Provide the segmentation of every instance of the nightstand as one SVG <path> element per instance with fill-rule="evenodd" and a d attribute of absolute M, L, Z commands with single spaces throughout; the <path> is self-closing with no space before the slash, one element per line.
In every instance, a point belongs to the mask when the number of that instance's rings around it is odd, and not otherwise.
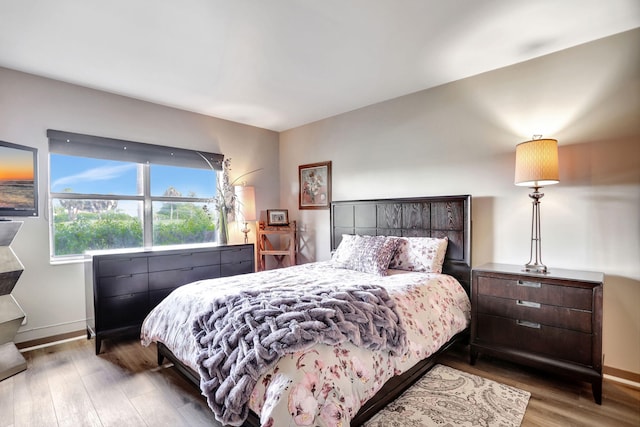
<path fill-rule="evenodd" d="M 602 301 L 604 277 L 603 273 L 550 268 L 548 275 L 521 271 L 523 266 L 500 264 L 485 264 L 472 270 L 472 287 L 471 364 L 475 363 L 479 353 L 523 364 L 572 378 L 590 382 L 596 403 L 601 404 L 602 386 Z"/>

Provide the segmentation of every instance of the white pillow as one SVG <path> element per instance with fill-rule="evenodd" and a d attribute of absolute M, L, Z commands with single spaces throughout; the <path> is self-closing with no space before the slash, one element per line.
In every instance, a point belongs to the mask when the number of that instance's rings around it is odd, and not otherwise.
<path fill-rule="evenodd" d="M 426 272 L 441 273 L 448 242 L 448 238 L 416 237 L 402 237 L 397 238 L 398 242 L 396 251 L 387 268 L 421 272 Z"/>

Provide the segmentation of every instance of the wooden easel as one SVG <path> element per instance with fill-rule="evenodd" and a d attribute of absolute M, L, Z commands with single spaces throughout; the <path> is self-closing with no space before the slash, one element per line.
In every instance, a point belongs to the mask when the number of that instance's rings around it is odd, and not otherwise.
<path fill-rule="evenodd" d="M 297 250 L 296 231 L 296 221 L 292 221 L 288 225 L 276 226 L 268 226 L 264 221 L 260 221 L 258 229 L 258 271 L 262 271 L 266 270 L 266 256 L 273 256 L 277 264 L 277 268 L 296 265 L 296 254 Z M 275 237 L 274 241 L 270 240 L 269 236 Z M 275 241 L 279 242 L 274 246 Z"/>

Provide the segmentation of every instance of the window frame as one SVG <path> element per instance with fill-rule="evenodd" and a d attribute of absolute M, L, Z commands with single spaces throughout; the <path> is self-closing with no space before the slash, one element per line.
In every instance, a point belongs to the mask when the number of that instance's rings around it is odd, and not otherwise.
<path fill-rule="evenodd" d="M 47 134 L 49 141 L 49 155 L 56 154 L 106 160 L 113 160 L 136 163 L 142 176 L 142 195 L 129 195 L 51 192 L 51 171 L 49 171 L 48 195 L 48 209 L 51 220 L 49 225 L 50 243 L 50 257 L 53 262 L 80 260 L 85 258 L 84 254 L 62 255 L 55 255 L 54 199 L 80 200 L 109 200 L 142 202 L 143 210 L 142 221 L 143 245 L 140 249 L 153 249 L 153 202 L 189 203 L 211 203 L 212 197 L 160 196 L 151 196 L 151 165 L 160 165 L 190 167 L 197 169 L 209 169 L 216 174 L 216 183 L 220 178 L 224 158 L 222 154 L 135 142 L 66 132 L 48 129 Z M 119 248 L 112 251 L 125 251 L 136 248 Z M 218 190 L 214 189 L 214 199 Z"/>

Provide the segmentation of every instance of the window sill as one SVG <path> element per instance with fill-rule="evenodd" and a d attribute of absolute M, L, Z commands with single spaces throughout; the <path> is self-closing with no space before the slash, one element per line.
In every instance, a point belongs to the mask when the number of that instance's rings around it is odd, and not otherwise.
<path fill-rule="evenodd" d="M 84 256 L 77 256 L 79 257 L 59 258 L 50 258 L 50 265 L 65 265 L 70 264 L 83 263 L 91 260 L 85 258 Z"/>

